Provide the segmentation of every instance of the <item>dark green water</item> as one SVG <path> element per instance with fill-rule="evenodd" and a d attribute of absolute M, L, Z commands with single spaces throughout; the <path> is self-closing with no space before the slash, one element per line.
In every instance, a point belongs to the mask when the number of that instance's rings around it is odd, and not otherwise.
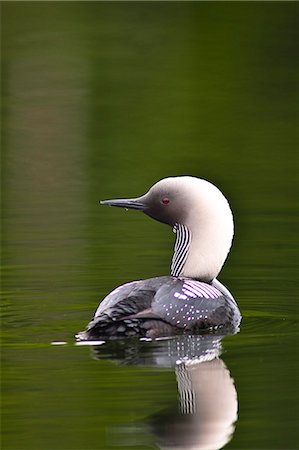
<path fill-rule="evenodd" d="M 215 391 L 221 399 L 229 372 L 236 386 L 226 389 L 238 403 L 238 415 L 227 449 L 298 449 L 298 314 L 296 280 L 298 237 L 296 212 L 298 163 L 296 158 L 298 103 L 298 4 L 294 2 L 176 2 L 154 3 L 49 2 L 2 2 L 2 176 L 3 184 L 2 207 L 2 450 L 69 450 L 172 448 L 220 448 L 222 444 L 201 447 L 195 431 L 201 429 L 201 414 L 179 414 L 177 375 L 169 363 L 166 343 L 123 343 L 120 347 L 101 345 L 96 354 L 89 347 L 75 346 L 73 335 L 85 327 L 98 303 L 113 287 L 126 281 L 168 273 L 173 241 L 170 229 L 137 213 L 99 207 L 98 199 L 143 194 L 151 184 L 164 176 L 190 174 L 211 180 L 228 196 L 235 215 L 236 233 L 233 249 L 220 277 L 237 298 L 243 317 L 240 334 L 224 337 L 222 359 L 199 364 L 194 387 L 204 388 L 206 405 L 215 405 Z M 55 340 L 68 343 L 60 346 L 51 345 Z"/>

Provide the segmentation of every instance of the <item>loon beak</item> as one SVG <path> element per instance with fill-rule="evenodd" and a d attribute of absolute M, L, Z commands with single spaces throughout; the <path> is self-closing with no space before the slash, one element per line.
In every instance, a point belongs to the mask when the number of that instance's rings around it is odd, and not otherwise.
<path fill-rule="evenodd" d="M 142 197 L 138 198 L 132 199 L 117 199 L 105 200 L 98 202 L 101 204 L 118 207 L 129 209 L 133 209 L 137 210 L 144 211 L 146 207 L 146 204 L 142 201 Z"/>

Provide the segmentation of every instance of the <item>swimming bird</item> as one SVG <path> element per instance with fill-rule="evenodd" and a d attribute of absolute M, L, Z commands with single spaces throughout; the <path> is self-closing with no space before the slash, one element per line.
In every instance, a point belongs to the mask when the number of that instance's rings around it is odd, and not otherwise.
<path fill-rule="evenodd" d="M 237 329 L 242 316 L 232 294 L 216 279 L 230 251 L 234 232 L 233 216 L 227 199 L 215 185 L 203 179 L 190 176 L 181 176 L 162 179 L 152 186 L 146 194 L 136 198 L 104 200 L 101 204 L 140 211 L 160 222 L 170 225 L 176 235 L 173 255 L 171 263 L 170 275 L 130 282 L 116 288 L 101 302 L 86 330 L 77 334 L 77 340 L 93 340 L 105 338 L 134 336 L 154 338 L 182 333 L 197 333 L 224 328 Z"/>

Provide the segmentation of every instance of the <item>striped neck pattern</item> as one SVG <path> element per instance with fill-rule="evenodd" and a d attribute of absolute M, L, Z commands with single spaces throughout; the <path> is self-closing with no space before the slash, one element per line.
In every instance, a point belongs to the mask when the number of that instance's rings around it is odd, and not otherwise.
<path fill-rule="evenodd" d="M 191 232 L 187 226 L 180 224 L 175 224 L 173 230 L 176 234 L 176 240 L 174 248 L 174 252 L 171 265 L 171 275 L 176 277 L 180 276 L 185 264 L 190 246 L 191 240 Z"/>

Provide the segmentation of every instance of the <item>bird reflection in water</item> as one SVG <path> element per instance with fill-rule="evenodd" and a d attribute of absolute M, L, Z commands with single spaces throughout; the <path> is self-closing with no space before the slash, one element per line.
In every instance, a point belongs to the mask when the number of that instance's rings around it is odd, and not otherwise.
<path fill-rule="evenodd" d="M 150 342 L 134 341 L 129 344 L 124 341 L 113 341 L 99 347 L 95 346 L 92 350 L 93 357 L 97 359 L 106 359 L 108 355 L 122 364 L 157 367 L 162 368 L 174 368 L 177 382 L 179 403 L 177 410 L 167 409 L 156 414 L 148 420 L 146 426 L 150 428 L 158 447 L 162 449 L 201 450 L 215 450 L 223 448 L 231 439 L 235 429 L 238 408 L 237 393 L 233 379 L 223 360 L 219 358 L 221 353 L 221 341 L 223 337 L 212 334 L 205 335 L 185 335 Z"/>

